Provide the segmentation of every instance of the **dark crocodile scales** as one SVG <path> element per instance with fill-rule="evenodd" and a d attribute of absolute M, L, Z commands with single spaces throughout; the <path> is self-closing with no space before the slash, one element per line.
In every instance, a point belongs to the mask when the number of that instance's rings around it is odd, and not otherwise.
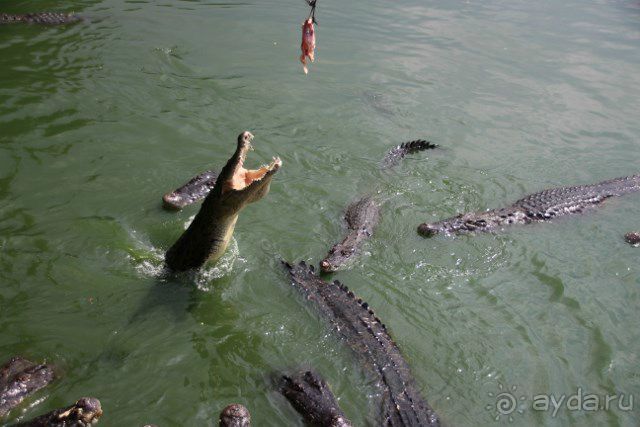
<path fill-rule="evenodd" d="M 479 231 L 491 231 L 510 224 L 527 224 L 533 222 L 547 221 L 556 217 L 573 214 L 580 213 L 589 208 L 597 206 L 609 198 L 640 191 L 640 174 L 607 180 L 596 184 L 554 188 L 545 190 L 526 196 L 507 207 L 480 212 L 463 214 L 450 218 L 432 223 L 423 223 L 418 228 L 418 232 L 427 236 L 439 233 L 452 234 L 458 234 Z"/>
<path fill-rule="evenodd" d="M 0 417 L 4 416 L 23 401 L 27 396 L 43 388 L 51 382 L 54 378 L 54 372 L 50 365 L 42 364 L 35 364 L 18 356 L 12 358 L 0 368 Z"/>
<path fill-rule="evenodd" d="M 280 389 L 281 393 L 285 396 L 298 412 L 302 414 L 308 424 L 312 426 L 333 427 L 351 427 L 352 425 L 338 404 L 337 400 L 325 381 L 318 373 L 312 370 L 307 370 L 288 375 L 281 376 Z"/>
<path fill-rule="evenodd" d="M 0 13 L 0 24 L 21 23 L 25 23 L 45 25 L 60 25 L 72 23 L 79 21 L 83 18 L 74 14 L 50 12 L 38 12 L 40 13 L 18 14 L 12 14 Z"/>
<path fill-rule="evenodd" d="M 316 276 L 313 267 L 302 262 L 296 265 L 285 264 L 289 272 L 293 285 L 305 294 L 309 301 L 313 301 L 321 313 L 344 339 L 347 344 L 361 359 L 366 367 L 376 376 L 382 395 L 382 424 L 390 426 L 439 426 L 438 416 L 422 397 L 419 392 L 407 363 L 389 334 L 385 326 L 376 316 L 371 308 L 344 285 L 337 281 L 327 282 Z"/>
<path fill-rule="evenodd" d="M 207 196 L 215 185 L 219 172 L 208 170 L 193 177 L 186 183 L 172 192 L 168 193 L 163 196 L 163 206 L 168 209 L 179 209 L 203 199 Z"/>
<path fill-rule="evenodd" d="M 425 140 L 415 140 L 400 144 L 392 149 L 386 154 L 381 163 L 381 168 L 389 168 L 394 166 L 399 163 L 400 160 L 409 154 L 428 149 L 432 149 L 437 148 L 437 145 Z"/>

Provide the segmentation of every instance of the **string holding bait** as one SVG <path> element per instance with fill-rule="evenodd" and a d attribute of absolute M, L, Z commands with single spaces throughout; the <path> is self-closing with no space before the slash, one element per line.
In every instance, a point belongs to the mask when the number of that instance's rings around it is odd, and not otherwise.
<path fill-rule="evenodd" d="M 315 15 L 317 0 L 305 0 L 305 1 L 311 8 L 309 15 L 307 18 L 307 21 L 310 17 L 312 19 L 312 23 L 317 25 L 318 23 L 315 17 Z"/>

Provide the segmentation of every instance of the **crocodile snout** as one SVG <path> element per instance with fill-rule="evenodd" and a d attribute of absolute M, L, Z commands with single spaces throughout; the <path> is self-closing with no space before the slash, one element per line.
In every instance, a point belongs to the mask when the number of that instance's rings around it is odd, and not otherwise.
<path fill-rule="evenodd" d="M 419 234 L 425 237 L 430 237 L 438 233 L 439 233 L 439 229 L 427 223 L 423 223 L 419 225 L 417 230 Z"/>

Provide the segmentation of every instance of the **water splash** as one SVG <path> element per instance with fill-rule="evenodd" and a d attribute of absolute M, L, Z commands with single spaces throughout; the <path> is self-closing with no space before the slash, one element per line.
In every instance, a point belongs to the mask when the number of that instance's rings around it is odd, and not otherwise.
<path fill-rule="evenodd" d="M 230 243 L 222 257 L 216 263 L 207 264 L 196 272 L 193 279 L 198 289 L 207 292 L 211 291 L 213 289 L 212 282 L 225 276 L 233 270 L 233 266 L 239 255 L 239 250 L 237 242 L 233 237 Z"/>
<path fill-rule="evenodd" d="M 161 279 L 165 279 L 169 277 L 176 277 L 188 282 L 193 282 L 201 291 L 209 291 L 213 288 L 211 284 L 214 280 L 219 279 L 229 274 L 233 269 L 235 263 L 239 256 L 239 250 L 237 242 L 233 236 L 227 249 L 221 258 L 217 261 L 213 263 L 208 263 L 196 271 L 190 271 L 182 273 L 173 273 L 167 270 L 164 264 L 165 250 L 154 246 L 150 243 L 141 241 L 135 234 L 132 236 L 135 242 L 134 246 L 127 249 L 128 252 L 127 257 L 134 265 L 135 269 L 141 277 L 151 277 Z"/>
<path fill-rule="evenodd" d="M 140 276 L 145 277 L 162 277 L 165 272 L 164 261 L 164 251 L 152 245 L 150 242 L 142 241 L 137 234 L 134 232 L 130 234 L 134 242 L 134 246 L 127 248 L 127 257 L 134 265 L 134 267 Z"/>
<path fill-rule="evenodd" d="M 184 230 L 187 230 L 195 218 L 196 215 L 194 214 L 187 219 L 183 225 Z"/>

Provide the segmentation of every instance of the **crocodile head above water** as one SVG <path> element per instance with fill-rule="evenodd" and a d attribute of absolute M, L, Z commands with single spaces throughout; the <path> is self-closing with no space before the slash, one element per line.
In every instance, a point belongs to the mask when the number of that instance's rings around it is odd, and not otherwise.
<path fill-rule="evenodd" d="M 88 397 L 83 397 L 70 406 L 55 410 L 23 423 L 18 424 L 14 427 L 39 427 L 43 426 L 50 427 L 88 427 L 97 423 L 103 413 L 99 399 Z"/>
<path fill-rule="evenodd" d="M 224 408 L 220 415 L 219 420 L 219 427 L 249 427 L 251 424 L 251 416 L 249 410 L 244 406 L 240 404 L 231 404 Z"/>
<path fill-rule="evenodd" d="M 378 203 L 370 196 L 364 196 L 349 205 L 345 213 L 344 218 L 348 232 L 346 236 L 341 242 L 334 245 L 330 250 L 326 256 L 320 263 L 320 268 L 324 273 L 328 273 L 336 271 L 344 266 L 357 252 L 359 248 L 365 240 L 371 236 L 380 218 L 380 208 Z"/>
<path fill-rule="evenodd" d="M 21 403 L 26 397 L 48 385 L 54 378 L 54 372 L 52 366 L 45 364 L 36 364 L 18 356 L 12 358 L 0 368 L 0 418 L 8 414 L 13 408 Z"/>
<path fill-rule="evenodd" d="M 169 250 L 166 255 L 166 263 L 169 268 L 175 271 L 182 271 L 200 267 L 208 260 L 216 260 L 221 257 L 231 239 L 239 213 L 246 206 L 263 198 L 269 191 L 271 180 L 282 164 L 281 160 L 276 157 L 270 163 L 255 170 L 245 169 L 244 164 L 248 151 L 252 149 L 252 141 L 254 137 L 250 132 L 246 131 L 238 135 L 236 151 L 219 174 L 214 187 L 203 202 L 200 210 L 189 227 Z"/>

